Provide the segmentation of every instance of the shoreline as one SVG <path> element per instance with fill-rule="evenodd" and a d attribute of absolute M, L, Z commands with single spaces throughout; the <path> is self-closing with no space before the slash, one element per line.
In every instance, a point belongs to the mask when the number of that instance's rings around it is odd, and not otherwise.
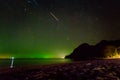
<path fill-rule="evenodd" d="M 48 65 L 32 66 L 30 68 L 30 66 L 13 68 L 11 71 L 9 68 L 10 71 L 2 73 L 0 73 L 0 80 L 15 80 L 13 79 L 22 80 L 49 80 L 47 79 L 54 80 L 101 80 L 105 79 L 110 80 L 120 80 L 120 59 L 110 59 L 112 60 L 106 59 L 102 59 L 104 60 L 94 60 L 82 61 L 78 61 L 70 63 L 66 63 L 54 64 Z"/>

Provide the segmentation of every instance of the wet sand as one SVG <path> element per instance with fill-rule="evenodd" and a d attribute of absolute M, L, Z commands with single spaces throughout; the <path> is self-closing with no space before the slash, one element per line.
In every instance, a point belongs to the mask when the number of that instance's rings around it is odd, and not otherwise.
<path fill-rule="evenodd" d="M 57 64 L 46 65 L 38 66 L 31 66 L 19 67 L 11 69 L 8 68 L 0 69 L 0 80 L 120 80 L 120 59 L 105 59 L 103 60 L 93 60 L 79 61 L 71 63 Z"/>

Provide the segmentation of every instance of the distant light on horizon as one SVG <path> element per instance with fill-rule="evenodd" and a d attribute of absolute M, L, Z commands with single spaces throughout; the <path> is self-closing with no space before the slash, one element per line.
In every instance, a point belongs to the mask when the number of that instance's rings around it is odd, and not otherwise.
<path fill-rule="evenodd" d="M 118 54 L 115 55 L 110 57 L 105 58 L 108 59 L 120 59 L 120 55 Z"/>
<path fill-rule="evenodd" d="M 120 55 L 118 54 L 116 54 L 116 55 L 111 58 L 120 58 Z"/>
<path fill-rule="evenodd" d="M 62 56 L 60 57 L 64 59 L 65 57 L 66 56 Z"/>
<path fill-rule="evenodd" d="M 59 54 L 60 59 L 61 58 L 65 58 L 65 54 Z"/>
<path fill-rule="evenodd" d="M 8 55 L 0 55 L 0 59 L 6 59 L 11 57 Z"/>

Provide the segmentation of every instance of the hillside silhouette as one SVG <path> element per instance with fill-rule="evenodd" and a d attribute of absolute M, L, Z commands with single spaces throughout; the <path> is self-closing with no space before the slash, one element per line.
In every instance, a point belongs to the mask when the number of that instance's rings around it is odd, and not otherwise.
<path fill-rule="evenodd" d="M 98 43 L 95 45 L 90 45 L 86 43 L 81 44 L 81 45 L 74 49 L 72 53 L 71 54 L 66 56 L 65 58 L 73 59 L 74 60 L 89 59 L 105 58 L 111 58 L 115 57 L 115 56 L 120 54 L 120 40 L 113 40 L 109 41 L 105 40 L 102 40 L 102 41 Z"/>

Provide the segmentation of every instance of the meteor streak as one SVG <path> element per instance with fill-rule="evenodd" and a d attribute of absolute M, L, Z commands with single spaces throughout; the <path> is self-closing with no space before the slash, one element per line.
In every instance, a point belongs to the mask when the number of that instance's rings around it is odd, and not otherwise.
<path fill-rule="evenodd" d="M 51 11 L 50 14 L 56 21 L 60 21 L 59 20 Z"/>

